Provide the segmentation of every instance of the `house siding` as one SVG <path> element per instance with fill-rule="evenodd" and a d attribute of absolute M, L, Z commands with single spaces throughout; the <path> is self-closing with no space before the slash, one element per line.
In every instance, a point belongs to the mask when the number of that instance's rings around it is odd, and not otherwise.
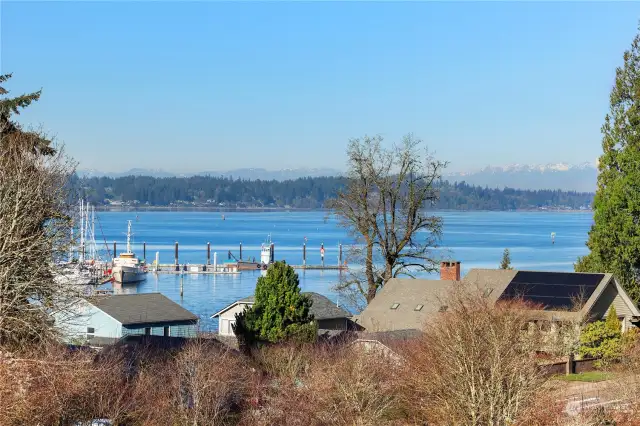
<path fill-rule="evenodd" d="M 233 330 L 227 325 L 235 323 L 235 315 L 241 313 L 249 306 L 252 304 L 241 303 L 220 314 L 219 318 L 218 333 L 224 336 L 234 336 Z"/>
<path fill-rule="evenodd" d="M 147 328 L 151 328 L 151 335 L 156 336 L 164 336 L 164 327 L 170 327 L 170 337 L 197 337 L 197 324 L 189 323 L 169 323 L 161 324 L 155 323 L 153 324 L 147 324 L 124 326 L 123 329 L 123 336 L 144 335 Z"/>
<path fill-rule="evenodd" d="M 64 340 L 69 341 L 77 339 L 83 340 L 87 338 L 87 332 L 88 328 L 94 328 L 93 336 L 97 337 L 112 338 L 118 338 L 122 337 L 122 327 L 119 322 L 99 309 L 89 303 L 82 301 L 77 304 L 71 309 L 63 314 L 59 313 L 54 315 L 56 326 L 61 332 Z"/>
<path fill-rule="evenodd" d="M 624 317 L 623 329 L 628 330 L 632 325 L 630 321 L 631 318 L 634 314 L 630 308 L 619 293 L 613 279 L 607 286 L 596 303 L 594 305 L 591 310 L 591 319 L 596 320 L 605 319 L 612 305 L 614 306 L 618 317 Z"/>

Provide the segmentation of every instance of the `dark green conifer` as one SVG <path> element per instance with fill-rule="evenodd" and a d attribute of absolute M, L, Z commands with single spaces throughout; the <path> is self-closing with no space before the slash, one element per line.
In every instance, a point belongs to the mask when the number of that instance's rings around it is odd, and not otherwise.
<path fill-rule="evenodd" d="M 633 41 L 631 48 L 625 52 L 623 65 L 616 70 L 616 81 L 610 95 L 610 111 L 601 130 L 603 135 L 602 145 L 603 153 L 599 160 L 599 171 L 597 189 L 593 205 L 594 213 L 594 223 L 590 231 L 587 245 L 590 250 L 589 254 L 578 259 L 574 270 L 582 272 L 609 272 L 614 274 L 634 300 L 640 300 L 640 288 L 638 282 L 638 276 L 640 268 L 640 34 Z"/>

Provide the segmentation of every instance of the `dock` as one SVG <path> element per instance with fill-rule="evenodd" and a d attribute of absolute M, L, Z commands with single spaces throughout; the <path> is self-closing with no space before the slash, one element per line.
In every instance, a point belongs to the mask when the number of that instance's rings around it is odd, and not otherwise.
<path fill-rule="evenodd" d="M 214 264 L 190 264 L 186 265 L 164 264 L 159 264 L 157 269 L 154 263 L 148 266 L 148 273 L 183 275 L 197 274 L 210 275 L 233 275 L 242 273 L 243 271 L 254 270 L 264 271 L 266 268 L 244 269 L 239 269 L 237 263 Z M 298 270 L 330 270 L 345 271 L 349 269 L 346 265 L 289 265 Z"/>
<path fill-rule="evenodd" d="M 155 252 L 155 260 L 147 264 L 147 242 L 142 242 L 142 262 L 145 266 L 148 273 L 181 275 L 186 274 L 203 274 L 207 275 L 224 274 L 229 275 L 238 274 L 244 271 L 262 271 L 267 269 L 268 265 L 275 262 L 275 245 L 269 236 L 267 243 L 262 245 L 259 259 L 243 257 L 243 247 L 241 242 L 238 247 L 238 257 L 230 250 L 226 250 L 227 260 L 218 262 L 218 253 L 214 252 L 212 257 L 211 243 L 207 242 L 204 248 L 206 263 L 194 264 L 180 263 L 179 258 L 179 243 L 175 241 L 173 263 L 160 263 L 159 252 Z M 342 271 L 348 270 L 347 264 L 343 260 L 343 250 L 342 243 L 338 244 L 338 262 L 334 264 L 325 264 L 325 252 L 324 243 L 320 243 L 321 264 L 307 264 L 307 243 L 306 238 L 301 246 L 302 254 L 302 265 L 290 265 L 295 269 L 299 270 Z M 117 244 L 114 240 L 113 245 L 112 257 L 117 256 Z"/>

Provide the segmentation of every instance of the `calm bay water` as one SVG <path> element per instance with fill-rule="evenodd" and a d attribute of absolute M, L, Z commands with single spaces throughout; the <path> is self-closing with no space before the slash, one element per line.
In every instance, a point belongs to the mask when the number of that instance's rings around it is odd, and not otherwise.
<path fill-rule="evenodd" d="M 142 258 L 142 241 L 147 243 L 147 261 L 151 263 L 159 251 L 161 263 L 172 263 L 174 259 L 174 242 L 179 241 L 180 263 L 206 263 L 206 243 L 211 242 L 211 250 L 218 253 L 218 263 L 225 261 L 229 249 L 237 256 L 239 243 L 243 242 L 243 258 L 254 257 L 259 258 L 260 247 L 270 233 L 275 246 L 275 256 L 277 260 L 285 259 L 289 264 L 302 264 L 302 244 L 307 237 L 307 264 L 320 264 L 320 244 L 325 243 L 325 264 L 338 264 L 338 243 L 349 245 L 350 239 L 334 218 L 326 218 L 326 212 L 226 212 L 224 221 L 219 212 L 99 212 L 96 227 L 96 240 L 101 250 L 117 241 L 118 253 L 125 249 L 127 219 L 133 221 L 134 251 Z M 592 213 L 512 212 L 443 212 L 444 230 L 441 243 L 443 256 L 462 262 L 463 274 L 471 268 L 495 268 L 499 264 L 504 248 L 510 249 L 513 266 L 518 269 L 570 271 L 577 257 L 587 253 L 585 243 L 592 220 Z M 128 293 L 137 292 L 160 292 L 201 317 L 201 329 L 215 330 L 218 322 L 210 319 L 210 315 L 232 302 L 253 293 L 260 271 L 245 271 L 236 275 L 184 275 L 184 296 L 180 297 L 180 277 L 176 275 L 148 274 L 146 281 L 135 285 L 116 286 L 116 291 Z M 299 271 L 302 291 L 313 291 L 324 294 L 335 301 L 338 297 L 331 289 L 339 280 L 339 271 Z M 551 244 L 551 232 L 556 232 L 555 244 Z"/>

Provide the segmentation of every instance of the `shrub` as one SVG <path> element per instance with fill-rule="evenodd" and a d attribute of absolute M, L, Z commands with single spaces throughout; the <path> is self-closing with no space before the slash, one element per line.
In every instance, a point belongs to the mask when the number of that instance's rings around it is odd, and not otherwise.
<path fill-rule="evenodd" d="M 579 351 L 580 355 L 590 357 L 599 358 L 598 365 L 605 365 L 613 361 L 619 360 L 623 352 L 623 340 L 620 323 L 617 317 L 615 307 L 611 306 L 605 321 L 597 321 L 587 325 L 581 334 Z"/>
<path fill-rule="evenodd" d="M 416 422 L 434 424 L 479 425 L 502 425 L 515 422 L 534 400 L 543 379 L 535 358 L 535 350 L 539 343 L 539 336 L 535 330 L 528 331 L 527 307 L 520 303 L 498 303 L 494 305 L 485 299 L 464 293 L 461 289 L 455 289 L 447 301 L 449 309 L 425 327 L 424 337 L 406 349 L 405 397 Z"/>

